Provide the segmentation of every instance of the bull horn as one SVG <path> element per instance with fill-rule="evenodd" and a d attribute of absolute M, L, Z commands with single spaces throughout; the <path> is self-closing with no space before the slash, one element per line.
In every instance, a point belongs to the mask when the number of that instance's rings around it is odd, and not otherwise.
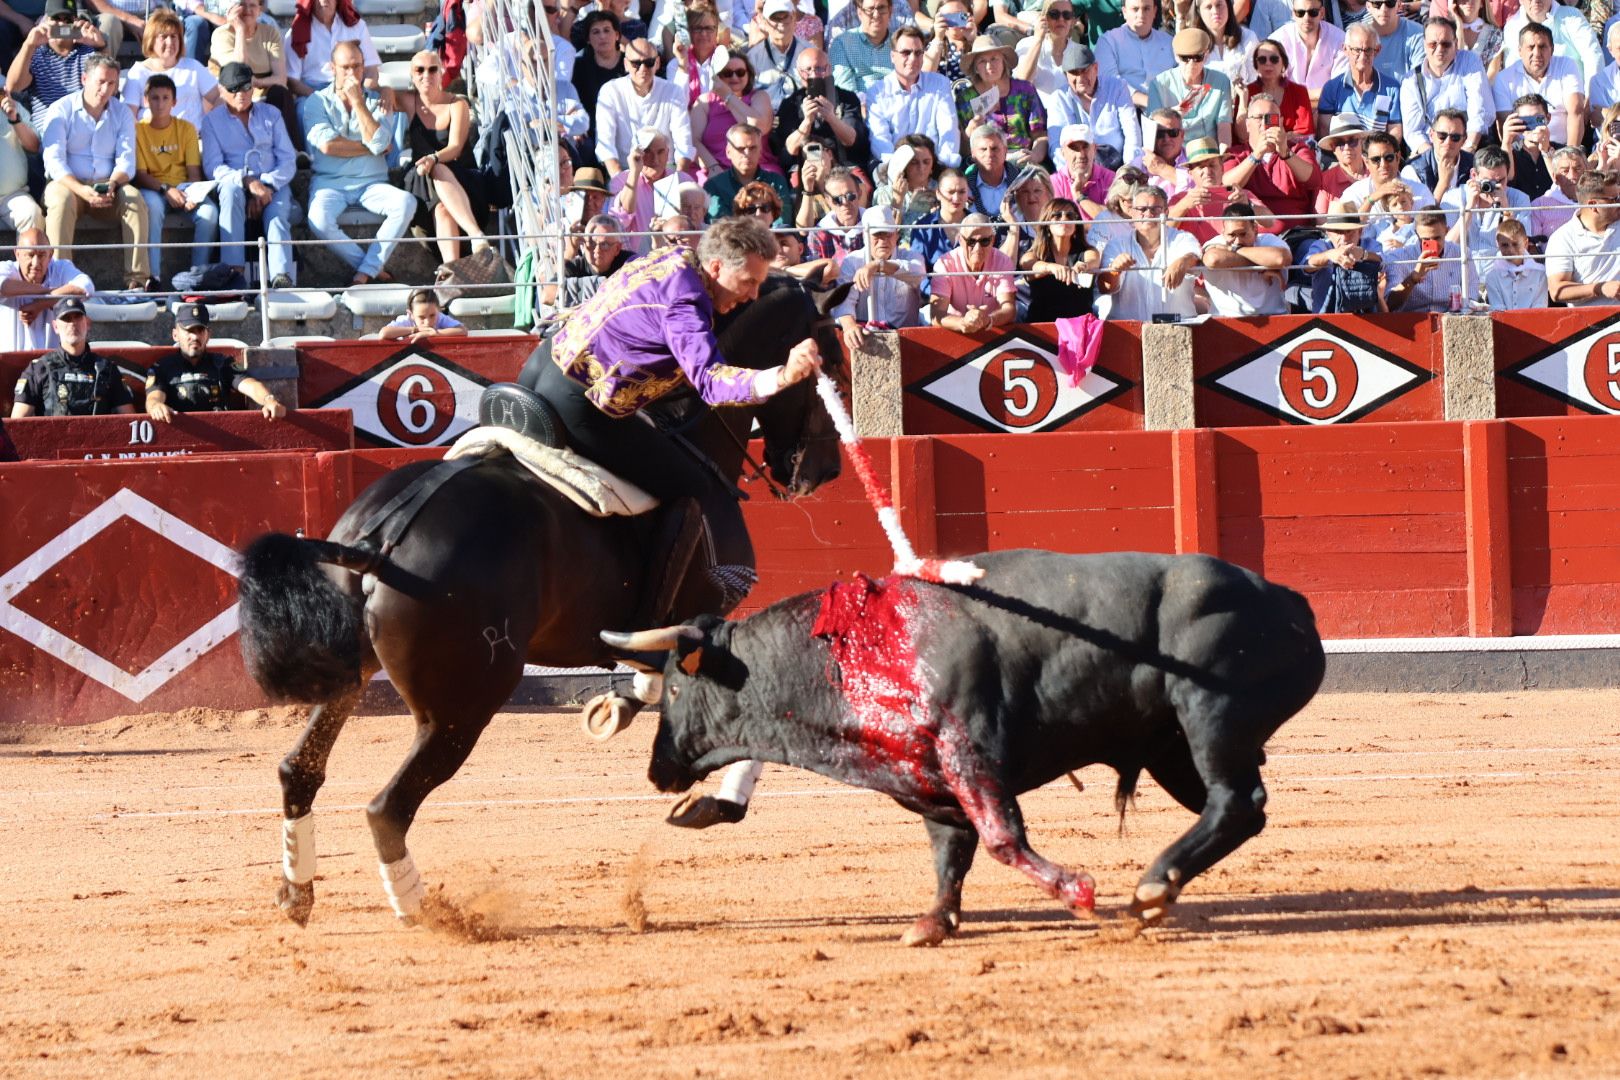
<path fill-rule="evenodd" d="M 702 641 L 703 632 L 686 624 L 628 633 L 603 630 L 599 636 L 608 645 L 618 649 L 640 651 L 665 651 L 675 648 L 680 640 Z"/>

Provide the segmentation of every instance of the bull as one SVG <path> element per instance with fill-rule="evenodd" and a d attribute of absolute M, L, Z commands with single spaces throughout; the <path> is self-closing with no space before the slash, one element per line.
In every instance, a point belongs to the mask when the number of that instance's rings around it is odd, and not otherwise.
<path fill-rule="evenodd" d="M 635 634 L 604 633 L 608 643 L 626 651 L 668 649 L 661 714 L 648 777 L 661 791 L 682 792 L 722 766 L 750 758 L 790 765 L 885 794 L 924 818 L 938 878 L 934 904 L 901 938 L 906 945 L 937 945 L 959 928 L 963 882 L 980 843 L 1079 915 L 1095 910 L 1092 876 L 1054 864 L 1031 849 L 1016 796 L 1089 764 L 1103 763 L 1117 771 L 1116 805 L 1122 815 L 1144 770 L 1199 820 L 1155 859 L 1136 887 L 1129 910 L 1146 923 L 1163 917 L 1187 883 L 1263 829 L 1267 794 L 1260 774 L 1266 740 L 1316 694 L 1324 674 L 1324 652 L 1307 599 L 1248 570 L 1208 556 L 1119 553 L 1078 556 L 1025 549 L 976 556 L 985 576 L 973 585 L 942 585 L 914 578 L 866 579 L 787 599 L 739 622 L 714 619 Z"/>

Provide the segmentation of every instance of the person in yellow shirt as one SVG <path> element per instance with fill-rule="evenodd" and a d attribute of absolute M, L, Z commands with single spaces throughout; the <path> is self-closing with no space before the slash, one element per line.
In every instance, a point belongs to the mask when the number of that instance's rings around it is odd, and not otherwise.
<path fill-rule="evenodd" d="M 134 182 L 148 208 L 150 262 L 155 276 L 162 277 L 162 252 L 159 248 L 167 215 L 182 215 L 193 222 L 193 247 L 187 266 L 201 266 L 213 261 L 210 252 L 218 231 L 218 205 L 208 198 L 208 193 L 191 186 L 203 180 L 200 143 L 195 125 L 172 114 L 177 95 L 172 79 L 161 73 L 149 77 L 144 94 L 150 116 L 136 126 L 137 173 Z"/>

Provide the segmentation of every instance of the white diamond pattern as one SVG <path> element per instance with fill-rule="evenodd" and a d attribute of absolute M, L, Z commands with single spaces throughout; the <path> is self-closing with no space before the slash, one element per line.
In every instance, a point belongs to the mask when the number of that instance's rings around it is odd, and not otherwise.
<path fill-rule="evenodd" d="M 240 575 L 237 552 L 125 487 L 0 576 L 0 627 L 135 703 L 141 702 L 194 663 L 197 659 L 233 635 L 238 630 L 238 606 L 234 603 L 180 641 L 142 671 L 133 674 L 12 605 L 12 601 L 46 572 L 125 516 L 235 577 Z"/>

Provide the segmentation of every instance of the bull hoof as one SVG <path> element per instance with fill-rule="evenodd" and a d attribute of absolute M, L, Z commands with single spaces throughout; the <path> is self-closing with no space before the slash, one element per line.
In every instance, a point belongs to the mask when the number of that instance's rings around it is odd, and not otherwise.
<path fill-rule="evenodd" d="M 723 823 L 735 824 L 741 822 L 747 813 L 747 805 L 719 799 L 708 795 L 700 796 L 689 795 L 676 804 L 666 819 L 666 823 L 679 827 L 693 829 L 702 829 Z"/>
<path fill-rule="evenodd" d="M 582 710 L 582 722 L 585 733 L 595 741 L 605 741 L 627 728 L 643 704 L 613 693 L 605 693 L 591 699 Z"/>
<path fill-rule="evenodd" d="M 914 923 L 902 936 L 901 944 L 906 947 L 931 947 L 941 945 L 947 938 L 957 933 L 957 923 L 955 919 L 933 914 L 929 914 L 918 918 Z"/>
<path fill-rule="evenodd" d="M 283 879 L 277 894 L 277 905 L 284 914 L 301 927 L 307 926 L 313 908 L 315 896 L 313 882 L 302 885 Z"/>
<path fill-rule="evenodd" d="M 1089 873 L 1081 872 L 1064 882 L 1060 889 L 1061 897 L 1066 905 L 1077 915 L 1093 915 L 1095 911 L 1095 881 Z"/>
<path fill-rule="evenodd" d="M 1146 925 L 1161 922 L 1177 895 L 1170 885 L 1164 882 L 1142 882 L 1137 886 L 1129 911 Z"/>

